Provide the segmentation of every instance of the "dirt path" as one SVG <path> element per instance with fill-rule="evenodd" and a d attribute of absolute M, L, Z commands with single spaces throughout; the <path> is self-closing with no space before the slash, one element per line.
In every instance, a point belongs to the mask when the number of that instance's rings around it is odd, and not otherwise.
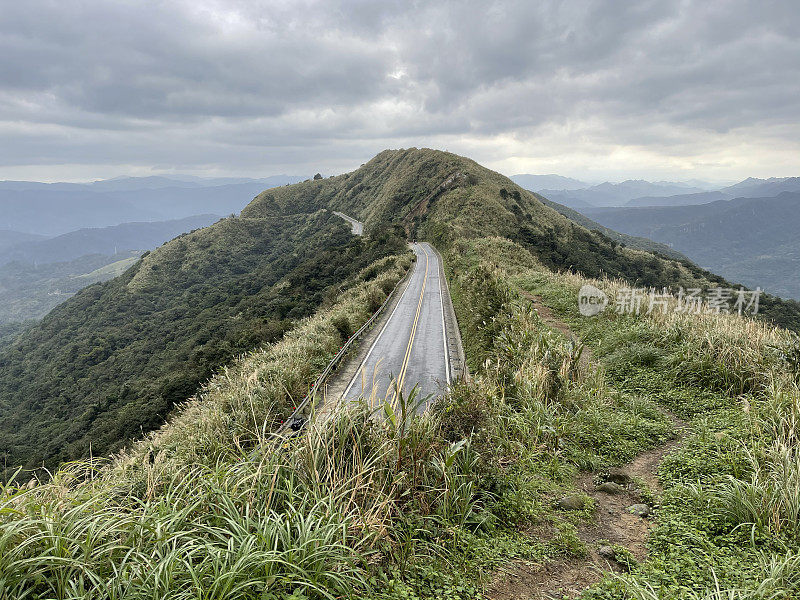
<path fill-rule="evenodd" d="M 492 600 L 550 599 L 575 598 L 588 587 L 602 579 L 604 571 L 620 571 L 624 568 L 608 553 L 613 545 L 624 547 L 639 561 L 646 558 L 646 541 L 653 523 L 649 514 L 642 516 L 631 512 L 630 507 L 645 504 L 640 489 L 641 481 L 652 493 L 659 494 L 661 490 L 656 473 L 659 464 L 665 455 L 675 449 L 681 441 L 686 424 L 667 412 L 662 411 L 675 422 L 678 438 L 666 444 L 642 453 L 629 463 L 611 471 L 610 476 L 618 485 L 598 489 L 598 478 L 596 473 L 583 473 L 576 480 L 576 490 L 584 493 L 593 499 L 596 507 L 594 521 L 578 525 L 578 535 L 587 547 L 587 555 L 583 557 L 572 557 L 539 564 L 519 560 L 498 573 L 487 589 L 486 597 Z M 522 290 L 522 295 L 530 300 L 545 323 L 573 339 L 580 339 L 542 303 L 540 298 Z M 591 349 L 585 348 L 581 358 L 582 367 L 588 368 L 593 360 Z M 547 539 L 551 532 L 540 528 L 530 534 Z"/>

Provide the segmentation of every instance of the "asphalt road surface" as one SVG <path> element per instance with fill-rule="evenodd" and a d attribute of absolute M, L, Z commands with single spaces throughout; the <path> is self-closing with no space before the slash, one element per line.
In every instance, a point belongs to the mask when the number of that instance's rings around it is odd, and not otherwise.
<path fill-rule="evenodd" d="M 333 211 L 334 214 L 347 221 L 351 226 L 352 233 L 359 236 L 363 235 L 363 223 L 352 218 L 348 216 L 343 213 L 337 211 Z"/>
<path fill-rule="evenodd" d="M 407 399 L 413 387 L 418 386 L 419 398 L 440 395 L 449 383 L 451 378 L 448 349 L 445 334 L 445 314 L 443 302 L 443 285 L 439 257 L 428 243 L 419 243 L 412 246 L 417 258 L 413 271 L 402 295 L 387 319 L 380 328 L 365 357 L 349 381 L 341 398 L 345 400 L 394 398 L 397 383 Z M 420 406 L 420 410 L 426 409 L 426 403 Z"/>

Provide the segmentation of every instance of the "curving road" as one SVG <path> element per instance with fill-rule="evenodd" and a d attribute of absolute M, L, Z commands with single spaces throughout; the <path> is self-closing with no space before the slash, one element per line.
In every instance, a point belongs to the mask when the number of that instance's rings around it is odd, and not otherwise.
<path fill-rule="evenodd" d="M 359 236 L 363 235 L 363 223 L 352 218 L 343 213 L 336 211 L 332 213 L 348 222 L 351 226 L 352 233 Z"/>
<path fill-rule="evenodd" d="M 445 302 L 450 302 L 441 277 L 442 272 L 439 255 L 427 242 L 411 245 L 416 255 L 416 263 L 402 294 L 385 319 L 365 342 L 366 354 L 358 357 L 350 367 L 343 369 L 340 386 L 333 386 L 334 395 L 345 400 L 355 400 L 360 397 L 381 399 L 394 396 L 396 381 L 406 397 L 416 385 L 421 397 L 441 395 L 451 381 L 450 349 L 448 343 Z M 419 408 L 425 410 L 427 402 Z M 344 387 L 344 391 L 334 389 Z"/>

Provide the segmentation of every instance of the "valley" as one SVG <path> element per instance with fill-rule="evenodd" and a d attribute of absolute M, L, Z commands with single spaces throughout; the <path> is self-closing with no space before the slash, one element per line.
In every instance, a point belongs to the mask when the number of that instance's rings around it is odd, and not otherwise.
<path fill-rule="evenodd" d="M 784 192 L 774 197 L 762 198 L 739 198 L 695 206 L 669 207 L 589 209 L 585 211 L 588 216 L 608 227 L 632 235 L 646 237 L 683 253 L 699 265 L 732 280 L 752 288 L 759 287 L 773 294 L 788 298 L 800 299 L 800 204 L 800 193 Z"/>

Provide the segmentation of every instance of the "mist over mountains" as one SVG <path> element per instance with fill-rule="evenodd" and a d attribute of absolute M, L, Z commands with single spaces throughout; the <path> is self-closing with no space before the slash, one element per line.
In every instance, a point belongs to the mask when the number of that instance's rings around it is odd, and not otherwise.
<path fill-rule="evenodd" d="M 42 317 L 59 304 L 84 287 L 120 275 L 140 255 L 182 234 L 210 225 L 224 216 L 239 212 L 253 197 L 265 189 L 301 181 L 304 177 L 280 175 L 258 179 L 226 177 L 209 178 L 181 175 L 140 177 L 122 177 L 85 183 L 48 183 L 25 181 L 0 181 L 0 324 L 21 322 Z"/>
<path fill-rule="evenodd" d="M 679 183 L 665 182 L 652 183 L 644 180 L 629 180 L 619 183 L 612 183 L 608 182 L 582 189 L 572 190 L 559 190 L 545 189 L 536 191 L 552 200 L 574 208 L 598 206 L 621 206 L 637 198 L 648 196 L 666 197 L 676 195 L 690 193 L 703 193 L 703 189 Z"/>
<path fill-rule="evenodd" d="M 157 246 L 183 233 L 207 226 L 219 219 L 222 215 L 204 214 L 179 219 L 164 221 L 125 223 L 101 228 L 84 228 L 50 238 L 39 238 L 21 242 L 5 247 L 0 246 L 0 265 L 15 261 L 38 264 L 73 260 L 87 254 L 111 255 L 133 250 L 143 251 Z"/>
<path fill-rule="evenodd" d="M 0 190 L 16 190 L 83 191 L 123 191 L 181 187 L 190 188 L 214 187 L 227 185 L 250 184 L 258 184 L 262 189 L 302 181 L 305 177 L 283 175 L 279 175 L 262 178 L 214 177 L 203 177 L 177 174 L 179 175 L 137 176 L 121 176 L 102 180 L 98 180 L 82 183 L 60 182 L 13 181 L 9 180 L 0 181 Z"/>
<path fill-rule="evenodd" d="M 200 214 L 226 214 L 237 213 L 256 195 L 266 188 L 302 181 L 299 176 L 277 176 L 261 180 L 211 179 L 210 184 L 205 180 L 161 177 L 123 178 L 94 182 L 86 184 L 19 182 L 0 182 L 0 205 L 3 209 L 3 215 L 0 219 L 0 229 L 51 236 L 58 235 L 86 227 L 104 227 L 127 222 L 172 220 Z"/>
<path fill-rule="evenodd" d="M 791 192 L 800 191 L 800 177 L 760 179 L 751 177 L 733 185 L 723 186 L 697 180 L 680 182 L 629 180 L 618 183 L 605 182 L 595 185 L 586 184 L 582 187 L 578 187 L 578 180 L 563 178 L 570 185 L 550 186 L 544 184 L 559 181 L 556 176 L 516 175 L 511 178 L 521 186 L 538 193 L 557 203 L 576 209 L 599 207 L 643 206 L 677 206 L 705 204 L 719 200 L 728 200 L 740 197 L 754 198 L 775 196 L 783 192 Z"/>
<path fill-rule="evenodd" d="M 534 191 L 546 189 L 561 190 L 580 190 L 591 186 L 590 183 L 572 178 L 554 174 L 540 175 L 520 174 L 509 177 L 510 179 L 522 187 L 529 190 Z"/>

